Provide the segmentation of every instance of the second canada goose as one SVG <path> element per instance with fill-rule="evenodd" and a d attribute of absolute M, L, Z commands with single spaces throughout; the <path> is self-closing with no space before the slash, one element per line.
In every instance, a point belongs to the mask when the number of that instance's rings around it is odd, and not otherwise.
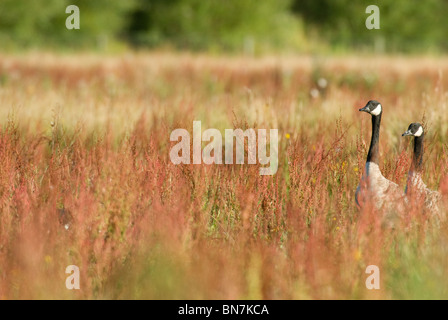
<path fill-rule="evenodd" d="M 378 101 L 370 100 L 360 111 L 369 113 L 372 117 L 372 133 L 370 147 L 368 153 L 364 172 L 359 185 L 356 191 L 355 198 L 357 205 L 361 207 L 365 201 L 370 201 L 378 208 L 382 207 L 385 202 L 391 202 L 402 198 L 402 191 L 398 185 L 384 177 L 381 172 L 379 166 L 379 139 L 381 119 L 383 111 L 382 106 Z"/>
<path fill-rule="evenodd" d="M 424 197 L 424 203 L 427 208 L 433 210 L 438 210 L 438 204 L 440 197 L 439 192 L 428 189 L 422 179 L 423 157 L 424 148 L 423 150 L 424 131 L 423 126 L 419 123 L 411 123 L 409 126 L 407 131 L 402 134 L 402 136 L 414 136 L 414 147 L 412 163 L 409 172 L 405 192 L 407 196 L 411 196 L 415 199 L 422 194 Z"/>

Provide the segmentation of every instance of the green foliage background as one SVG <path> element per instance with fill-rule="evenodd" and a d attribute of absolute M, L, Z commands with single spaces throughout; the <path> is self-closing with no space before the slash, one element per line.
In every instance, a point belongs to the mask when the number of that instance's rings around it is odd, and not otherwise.
<path fill-rule="evenodd" d="M 425 1 L 409 0 L 251 0 L 92 0 L 0 0 L 0 44 L 2 49 L 15 48 L 39 48 L 95 49 L 120 45 L 141 48 L 168 47 L 178 49 L 234 52 L 296 51 L 307 52 L 314 50 L 370 50 L 394 52 L 419 52 L 424 51 L 445 52 L 448 48 L 446 37 L 448 30 L 444 15 L 448 12 L 448 0 L 429 0 Z M 80 8 L 81 30 L 67 30 L 64 23 L 68 16 L 64 9 L 72 3 Z M 371 3 L 380 7 L 381 30 L 367 30 L 364 23 L 368 15 L 365 10 Z"/>

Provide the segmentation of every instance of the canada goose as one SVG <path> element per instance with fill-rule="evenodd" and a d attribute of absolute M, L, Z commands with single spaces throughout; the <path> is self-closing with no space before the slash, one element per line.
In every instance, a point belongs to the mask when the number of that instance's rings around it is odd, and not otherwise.
<path fill-rule="evenodd" d="M 419 195 L 424 195 L 424 202 L 426 207 L 431 210 L 438 211 L 438 203 L 441 197 L 439 192 L 428 189 L 421 176 L 423 167 L 422 165 L 423 161 L 423 149 L 424 131 L 423 126 L 419 123 L 411 123 L 409 126 L 407 131 L 402 134 L 402 136 L 414 136 L 414 149 L 412 163 L 409 172 L 405 192 L 407 196 L 413 197 L 413 199 L 418 199 Z"/>
<path fill-rule="evenodd" d="M 402 192 L 397 184 L 385 178 L 382 174 L 379 167 L 379 138 L 381 118 L 383 113 L 381 104 L 377 101 L 371 99 L 364 107 L 358 110 L 369 113 L 372 117 L 372 132 L 371 141 L 364 172 L 359 185 L 356 191 L 355 197 L 356 203 L 361 208 L 366 200 L 372 201 L 372 202 L 377 208 L 381 208 L 386 201 L 389 202 L 395 201 L 402 198 Z"/>

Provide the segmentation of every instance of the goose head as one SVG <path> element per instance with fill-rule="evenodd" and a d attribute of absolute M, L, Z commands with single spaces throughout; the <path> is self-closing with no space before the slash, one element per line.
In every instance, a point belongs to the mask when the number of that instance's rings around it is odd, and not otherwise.
<path fill-rule="evenodd" d="M 367 104 L 362 108 L 358 110 L 361 111 L 366 112 L 374 116 L 379 116 L 382 112 L 382 108 L 381 104 L 377 101 L 373 100 L 371 100 L 367 102 Z"/>
<path fill-rule="evenodd" d="M 402 134 L 402 136 L 409 136 L 420 137 L 423 133 L 424 132 L 423 127 L 420 123 L 411 123 L 409 126 L 407 131 Z"/>

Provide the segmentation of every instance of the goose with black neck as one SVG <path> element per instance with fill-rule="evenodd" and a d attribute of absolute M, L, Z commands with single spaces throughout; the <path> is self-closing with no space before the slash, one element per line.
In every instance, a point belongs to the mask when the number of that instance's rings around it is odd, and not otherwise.
<path fill-rule="evenodd" d="M 355 198 L 356 202 L 359 207 L 363 207 L 366 201 L 371 201 L 377 208 L 381 208 L 387 202 L 391 203 L 402 198 L 402 192 L 397 184 L 385 178 L 381 172 L 379 165 L 379 146 L 380 128 L 383 111 L 382 105 L 377 100 L 371 100 L 362 108 L 358 111 L 370 113 L 371 117 L 372 127 L 371 140 L 366 162 L 365 169 L 359 185 L 356 191 Z"/>
<path fill-rule="evenodd" d="M 422 180 L 423 163 L 424 143 L 424 138 L 425 134 L 423 126 L 419 123 L 411 123 L 409 126 L 407 131 L 402 134 L 402 136 L 414 136 L 413 156 L 411 166 L 408 175 L 405 193 L 408 197 L 415 200 L 422 196 L 424 197 L 424 203 L 426 207 L 432 211 L 439 211 L 438 204 L 441 196 L 439 192 L 430 190 Z"/>

